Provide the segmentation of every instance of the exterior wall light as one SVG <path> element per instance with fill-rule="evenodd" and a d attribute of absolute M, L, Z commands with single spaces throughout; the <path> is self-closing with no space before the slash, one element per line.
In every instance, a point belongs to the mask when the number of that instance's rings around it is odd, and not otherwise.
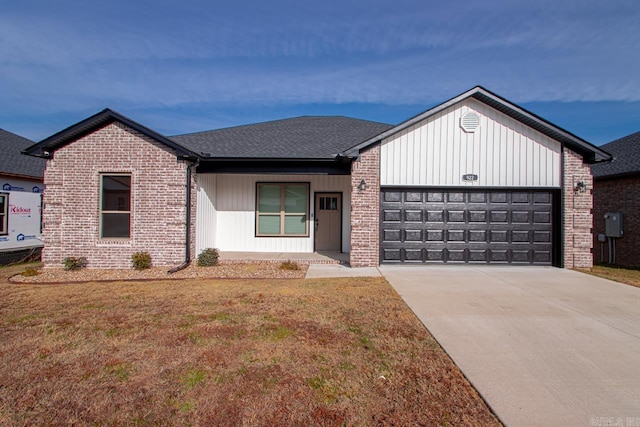
<path fill-rule="evenodd" d="M 360 183 L 357 188 L 360 193 L 366 189 L 366 183 L 364 179 L 363 178 L 360 182 Z"/>
<path fill-rule="evenodd" d="M 584 181 L 579 181 L 576 186 L 575 189 L 576 192 L 584 193 L 587 189 L 587 185 L 586 184 Z"/>

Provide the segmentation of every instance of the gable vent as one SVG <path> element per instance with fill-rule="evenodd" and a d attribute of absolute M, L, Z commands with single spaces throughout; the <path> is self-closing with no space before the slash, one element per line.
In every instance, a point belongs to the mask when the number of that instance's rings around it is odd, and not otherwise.
<path fill-rule="evenodd" d="M 461 127 L 465 132 L 472 133 L 479 127 L 480 121 L 480 117 L 474 112 L 468 111 L 461 117 L 460 122 Z"/>

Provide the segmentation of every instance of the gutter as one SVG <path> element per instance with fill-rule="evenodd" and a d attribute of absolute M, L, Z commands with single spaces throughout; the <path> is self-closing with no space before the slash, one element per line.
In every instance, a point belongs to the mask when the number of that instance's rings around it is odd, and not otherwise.
<path fill-rule="evenodd" d="M 193 158 L 185 156 L 185 160 L 192 161 L 191 165 L 188 165 L 186 169 L 186 196 L 185 209 L 186 213 L 185 232 L 185 259 L 183 263 L 169 270 L 168 273 L 172 274 L 186 268 L 191 262 L 190 244 L 191 220 L 191 186 L 192 168 L 196 168 L 199 164 L 199 158 L 194 163 Z"/>

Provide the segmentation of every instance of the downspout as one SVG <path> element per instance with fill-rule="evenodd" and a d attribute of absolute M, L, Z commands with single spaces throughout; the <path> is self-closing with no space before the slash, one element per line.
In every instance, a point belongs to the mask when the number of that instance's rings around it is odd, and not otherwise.
<path fill-rule="evenodd" d="M 171 269 L 168 272 L 170 275 L 186 268 L 191 262 L 190 244 L 191 220 L 191 188 L 192 168 L 199 166 L 199 159 L 198 159 L 186 168 L 186 196 L 185 209 L 186 213 L 185 232 L 185 259 L 183 263 L 178 266 Z"/>

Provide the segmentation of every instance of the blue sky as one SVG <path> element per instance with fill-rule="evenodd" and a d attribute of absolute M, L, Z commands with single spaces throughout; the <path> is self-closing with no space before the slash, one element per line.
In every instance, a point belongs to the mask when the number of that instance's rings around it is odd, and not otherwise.
<path fill-rule="evenodd" d="M 263 1 L 166 1 L 21 0 L 3 2 L 0 13 L 0 127 L 38 141 L 107 107 L 164 134 L 173 135 L 301 115 L 343 115 L 396 124 L 479 84 L 585 139 L 598 145 L 640 130 L 640 3 L 636 0 L 573 0 L 395 1 L 383 0 Z"/>

